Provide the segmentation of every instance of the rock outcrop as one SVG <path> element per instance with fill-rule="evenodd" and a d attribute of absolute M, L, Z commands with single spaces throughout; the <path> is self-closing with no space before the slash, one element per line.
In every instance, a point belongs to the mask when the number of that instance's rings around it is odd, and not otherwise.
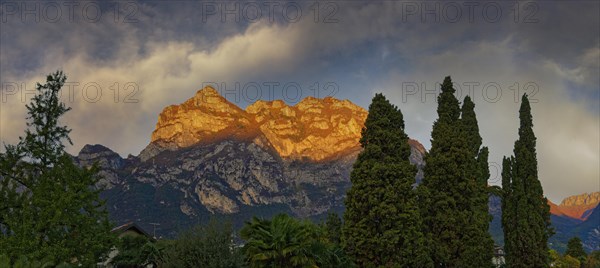
<path fill-rule="evenodd" d="M 209 143 L 233 137 L 239 140 L 255 140 L 255 143 L 268 147 L 272 147 L 281 157 L 317 161 L 330 159 L 361 149 L 358 142 L 368 112 L 347 100 L 342 101 L 331 97 L 321 99 L 308 97 L 293 106 L 289 106 L 280 100 L 270 101 L 258 101 L 243 110 L 226 100 L 213 87 L 207 87 L 198 91 L 194 97 L 179 105 L 168 106 L 160 114 L 150 142 L 165 147 L 175 146 L 181 148 L 200 143 Z"/>
<path fill-rule="evenodd" d="M 207 87 L 198 91 L 195 96 L 191 98 L 179 105 L 171 105 L 163 109 L 158 118 L 156 128 L 152 134 L 151 139 L 151 143 L 159 141 L 173 144 L 180 148 L 190 146 L 201 142 L 209 142 L 218 137 L 225 137 L 235 135 L 256 134 L 252 129 L 255 125 L 254 119 L 241 109 L 228 101 L 223 97 L 212 87 Z"/>
<path fill-rule="evenodd" d="M 586 206 L 590 205 L 594 206 L 600 203 L 600 192 L 595 192 L 591 193 L 586 193 L 578 195 L 571 196 L 564 199 L 563 200 L 560 205 L 561 207 L 576 206 Z"/>
<path fill-rule="evenodd" d="M 122 169 L 127 162 L 127 160 L 122 158 L 116 153 L 104 146 L 96 144 L 97 145 L 85 145 L 75 159 L 77 164 L 84 166 L 90 166 L 95 164 L 100 168 L 99 175 L 101 178 L 97 185 L 98 186 L 104 189 L 110 189 L 115 185 L 120 184 L 120 177 L 118 173 L 120 169 Z"/>

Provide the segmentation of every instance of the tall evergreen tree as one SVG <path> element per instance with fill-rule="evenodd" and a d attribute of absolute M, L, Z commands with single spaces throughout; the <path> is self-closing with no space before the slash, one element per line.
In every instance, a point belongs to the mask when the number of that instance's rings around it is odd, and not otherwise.
<path fill-rule="evenodd" d="M 583 247 L 582 240 L 578 237 L 573 237 L 568 241 L 567 248 L 565 255 L 569 255 L 577 259 L 581 262 L 583 263 L 586 261 L 587 255 Z"/>
<path fill-rule="evenodd" d="M 552 233 L 550 219 L 550 210 L 547 200 L 544 196 L 541 184 L 538 178 L 536 148 L 536 138 L 533 131 L 533 123 L 530 106 L 527 95 L 524 93 L 519 113 L 520 122 L 519 137 L 514 146 L 514 157 L 509 160 L 505 159 L 503 163 L 503 227 L 505 235 L 507 266 L 512 267 L 548 267 L 550 262 L 548 252 L 548 240 Z"/>
<path fill-rule="evenodd" d="M 514 157 L 503 157 L 502 172 L 501 171 L 502 181 L 501 200 L 502 214 L 501 223 L 503 227 L 504 241 L 504 251 L 508 253 L 513 251 L 513 245 L 516 241 L 515 237 L 518 236 L 519 229 L 517 228 L 516 211 L 516 200 L 515 196 L 519 196 L 522 195 L 522 188 L 518 188 L 515 186 L 520 186 L 520 183 L 513 183 L 518 181 L 518 177 L 513 179 L 513 169 Z M 512 267 L 511 264 L 513 260 L 507 253 L 506 259 L 507 267 Z"/>
<path fill-rule="evenodd" d="M 113 242 L 107 217 L 107 213 L 98 197 L 98 191 L 92 189 L 98 179 L 95 168 L 81 168 L 75 165 L 71 156 L 64 151 L 64 141 L 71 143 L 68 135 L 71 130 L 60 124 L 59 118 L 71 109 L 59 100 L 61 86 L 66 82 L 66 77 L 62 72 L 58 71 L 49 75 L 45 84 L 36 84 L 37 93 L 28 106 L 27 129 L 17 145 L 6 145 L 4 153 L 0 154 L 0 207 L 0 236 L 0 248 L 13 259 L 26 256 L 32 259 L 49 259 L 55 263 L 64 262 L 73 262 L 86 266 L 96 265 L 99 255 L 106 254 Z"/>
<path fill-rule="evenodd" d="M 466 96 L 461 111 L 461 118 L 462 134 L 466 139 L 470 154 L 469 161 L 465 175 L 472 185 L 471 187 L 474 191 L 470 197 L 471 204 L 471 216 L 470 225 L 467 230 L 466 237 L 467 244 L 463 258 L 468 259 L 468 265 L 472 267 L 492 267 L 492 262 L 494 246 L 494 242 L 489 232 L 489 224 L 492 218 L 488 211 L 488 199 L 487 181 L 489 178 L 488 155 L 488 147 L 480 148 L 482 141 L 479 131 L 478 123 L 474 109 L 475 105 L 469 96 Z"/>
<path fill-rule="evenodd" d="M 404 131 L 403 115 L 397 107 L 393 105 L 381 94 L 376 94 L 369 107 L 369 113 L 362 131 L 360 142 L 364 149 L 359 155 L 354 165 L 351 175 L 352 188 L 348 191 L 345 202 L 346 208 L 342 230 L 342 243 L 347 253 L 355 259 L 357 265 L 361 267 L 426 267 L 431 266 L 431 260 L 428 253 L 426 240 L 421 231 L 421 222 L 415 193 L 412 188 L 416 171 L 415 167 L 409 163 L 410 149 L 407 136 Z"/>
<path fill-rule="evenodd" d="M 482 141 L 480 136 L 474 111 L 474 105 L 468 97 L 461 112 L 459 103 L 454 95 L 455 91 L 450 77 L 446 77 L 441 86 L 441 92 L 438 98 L 438 117 L 433 126 L 430 152 L 426 156 L 423 182 L 418 188 L 421 207 L 421 214 L 425 223 L 424 228 L 432 242 L 431 249 L 432 257 L 436 267 L 490 267 L 493 250 L 493 242 L 487 231 L 490 218 L 487 212 L 487 195 L 486 191 L 488 171 L 487 166 L 487 148 L 480 149 Z"/>

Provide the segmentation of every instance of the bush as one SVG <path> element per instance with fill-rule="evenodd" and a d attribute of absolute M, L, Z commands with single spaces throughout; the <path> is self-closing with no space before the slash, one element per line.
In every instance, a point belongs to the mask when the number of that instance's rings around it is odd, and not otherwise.
<path fill-rule="evenodd" d="M 600 251 L 592 251 L 588 256 L 584 265 L 585 268 L 600 268 Z"/>
<path fill-rule="evenodd" d="M 18 268 L 47 268 L 51 267 L 62 268 L 70 268 L 75 266 L 70 265 L 66 263 L 62 263 L 58 265 L 56 265 L 50 260 L 45 259 L 41 260 L 33 260 L 26 257 L 22 256 L 18 258 L 11 264 L 11 259 L 6 255 L 0 255 L 0 267 L 3 268 L 9 267 Z"/>
<path fill-rule="evenodd" d="M 149 264 L 153 264 L 156 265 L 162 261 L 162 249 L 158 247 L 154 242 L 150 241 L 147 237 L 139 235 L 127 235 L 120 238 L 117 247 L 119 253 L 111 262 L 119 268 L 130 267 L 134 268 L 139 267 L 144 267 Z"/>
<path fill-rule="evenodd" d="M 236 267 L 243 267 L 243 260 L 241 255 L 233 242 L 233 235 L 231 223 L 221 223 L 212 218 L 207 225 L 202 225 L 196 226 L 181 234 L 177 240 L 168 241 L 162 242 L 165 244 L 164 257 L 162 267 L 175 267 L 179 268 L 190 267 L 231 268 Z"/>

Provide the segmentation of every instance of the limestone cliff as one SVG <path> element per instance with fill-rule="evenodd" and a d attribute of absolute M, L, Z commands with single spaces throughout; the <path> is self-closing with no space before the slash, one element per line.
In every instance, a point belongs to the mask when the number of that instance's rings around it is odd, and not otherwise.
<path fill-rule="evenodd" d="M 358 141 L 367 116 L 367 111 L 347 100 L 342 101 L 331 97 L 321 99 L 308 97 L 291 107 L 280 100 L 270 101 L 258 101 L 243 110 L 222 97 L 213 87 L 207 87 L 198 91 L 194 97 L 179 105 L 168 106 L 160 113 L 155 130 L 152 134 L 151 143 L 180 148 L 186 147 L 199 143 L 207 143 L 233 137 L 237 139 L 253 140 L 258 144 L 272 147 L 281 157 L 317 161 L 329 159 L 361 149 Z"/>
<path fill-rule="evenodd" d="M 233 135 L 240 136 L 252 136 L 256 134 L 253 128 L 256 126 L 254 119 L 245 112 L 225 99 L 213 87 L 207 87 L 197 92 L 192 98 L 179 105 L 171 105 L 163 109 L 158 118 L 156 128 L 152 134 L 151 138 L 151 142 L 155 142 L 159 141 L 173 144 L 180 148 L 187 147 L 202 141 L 209 141 L 219 136 Z"/>
<path fill-rule="evenodd" d="M 589 205 L 594 206 L 600 203 L 600 192 L 595 192 L 591 193 L 586 193 L 578 195 L 571 196 L 564 199 L 563 200 L 560 205 L 561 207 L 576 206 L 587 206 Z"/>

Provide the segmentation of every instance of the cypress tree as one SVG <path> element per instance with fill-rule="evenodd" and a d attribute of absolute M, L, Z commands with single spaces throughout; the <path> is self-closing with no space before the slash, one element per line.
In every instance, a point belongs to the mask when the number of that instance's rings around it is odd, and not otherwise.
<path fill-rule="evenodd" d="M 552 233 L 550 218 L 550 209 L 539 180 L 537 171 L 536 138 L 533 131 L 533 123 L 530 105 L 526 93 L 522 98 L 519 114 L 520 122 L 519 137 L 514 146 L 514 158 L 504 160 L 503 173 L 503 225 L 506 246 L 505 250 L 508 267 L 549 267 L 548 240 Z"/>
<path fill-rule="evenodd" d="M 436 267 L 490 267 L 493 247 L 493 243 L 487 233 L 487 226 L 489 222 L 489 215 L 484 211 L 483 204 L 487 207 L 487 197 L 484 197 L 486 176 L 489 172 L 483 168 L 481 162 L 486 161 L 487 148 L 483 150 L 479 159 L 481 141 L 475 115 L 473 110 L 474 105 L 468 98 L 463 108 L 465 113 L 462 119 L 460 106 L 458 101 L 454 95 L 455 91 L 450 77 L 446 77 L 441 86 L 441 92 L 438 98 L 438 118 L 434 123 L 432 132 L 431 149 L 424 159 L 426 163 L 423 182 L 419 187 L 419 195 L 425 231 L 432 242 L 431 247 L 431 255 Z"/>
<path fill-rule="evenodd" d="M 488 156 L 489 152 L 487 147 L 480 148 L 482 141 L 479 131 L 476 115 L 474 110 L 475 105 L 471 100 L 469 96 L 466 96 L 461 110 L 461 123 L 463 135 L 466 139 L 470 154 L 467 165 L 467 169 L 465 174 L 474 191 L 470 197 L 472 207 L 470 225 L 467 230 L 466 237 L 467 244 L 463 258 L 469 261 L 465 264 L 472 267 L 492 267 L 492 262 L 494 246 L 494 242 L 489 233 L 489 224 L 492 218 L 488 211 L 488 198 L 487 181 L 489 177 Z"/>
<path fill-rule="evenodd" d="M 513 252 L 513 241 L 516 241 L 515 237 L 518 231 L 515 215 L 516 213 L 514 198 L 517 193 L 514 191 L 522 189 L 515 189 L 515 186 L 520 184 L 513 184 L 513 174 L 512 169 L 514 158 L 512 157 L 503 157 L 501 177 L 502 177 L 501 201 L 502 213 L 501 223 L 503 227 L 504 241 L 504 252 Z M 509 253 L 504 259 L 506 259 L 507 267 L 511 267 L 512 259 Z"/>
<path fill-rule="evenodd" d="M 565 255 L 568 255 L 577 259 L 581 262 L 583 263 L 586 261 L 587 255 L 583 247 L 582 240 L 578 237 L 573 237 L 568 241 L 567 248 Z"/>
<path fill-rule="evenodd" d="M 415 193 L 412 188 L 416 169 L 409 161 L 410 149 L 407 136 L 404 131 L 403 115 L 397 107 L 393 105 L 381 94 L 376 94 L 369 107 L 369 113 L 362 131 L 360 142 L 363 149 L 355 163 L 351 175 L 352 188 L 347 193 L 345 202 L 346 208 L 342 230 L 342 243 L 347 253 L 354 258 L 358 267 L 430 267 L 431 263 L 424 236 L 421 232 L 421 222 Z"/>

